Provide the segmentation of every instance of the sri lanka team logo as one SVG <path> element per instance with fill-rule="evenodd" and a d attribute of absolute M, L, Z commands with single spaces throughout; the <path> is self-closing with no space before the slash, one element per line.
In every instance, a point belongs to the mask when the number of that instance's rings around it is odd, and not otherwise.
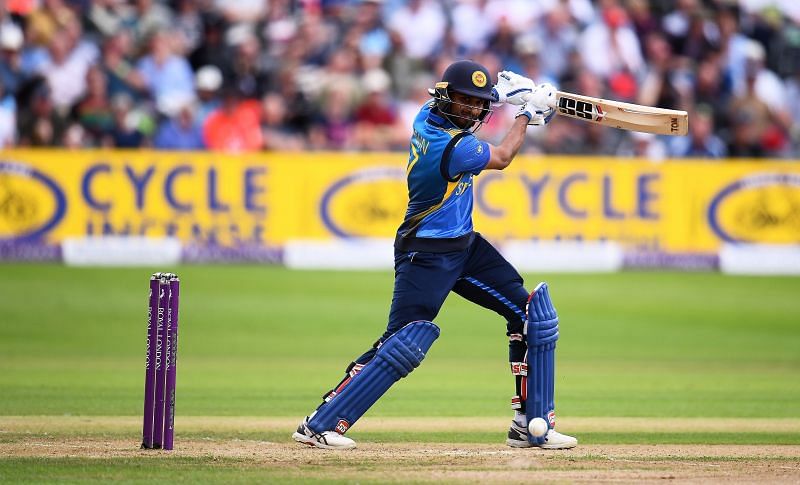
<path fill-rule="evenodd" d="M 53 179 L 35 168 L 18 162 L 0 161 L 0 241 L 28 242 L 39 239 L 56 226 L 64 216 L 66 209 L 66 199 L 63 192 Z"/>
<path fill-rule="evenodd" d="M 726 242 L 739 243 L 793 244 L 800 243 L 800 174 L 767 174 L 750 175 L 726 186 L 715 195 L 708 207 L 708 220 L 711 228 L 718 237 Z"/>
<path fill-rule="evenodd" d="M 325 227 L 335 236 L 343 238 L 360 237 L 392 237 L 405 214 L 407 200 L 406 185 L 406 174 L 403 168 L 378 166 L 360 169 L 334 181 L 322 195 L 319 207 L 321 219 Z"/>
<path fill-rule="evenodd" d="M 472 75 L 472 81 L 475 86 L 481 88 L 486 86 L 487 82 L 487 78 L 485 74 L 481 71 L 474 71 Z"/>

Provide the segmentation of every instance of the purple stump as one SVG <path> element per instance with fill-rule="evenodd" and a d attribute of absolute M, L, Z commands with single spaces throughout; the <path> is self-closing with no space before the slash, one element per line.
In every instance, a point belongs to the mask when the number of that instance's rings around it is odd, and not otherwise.
<path fill-rule="evenodd" d="M 166 413 L 164 425 L 164 430 L 163 449 L 169 450 L 173 450 L 175 406 L 176 374 L 177 366 L 179 299 L 180 282 L 176 274 L 170 281 L 170 306 L 168 312 L 168 325 L 166 345 L 167 352 L 166 365 Z"/>
<path fill-rule="evenodd" d="M 165 392 L 166 371 L 164 345 L 166 326 L 167 311 L 169 307 L 169 274 L 163 273 L 159 281 L 157 315 L 157 331 L 155 355 L 155 378 L 156 382 L 155 391 L 154 429 L 153 444 L 153 448 L 161 448 L 163 443 Z"/>
<path fill-rule="evenodd" d="M 145 376 L 143 432 L 142 448 L 153 448 L 154 421 L 153 419 L 154 407 L 155 373 L 156 329 L 155 319 L 157 314 L 159 289 L 159 283 L 160 273 L 155 273 L 150 280 L 148 319 L 147 334 Z"/>

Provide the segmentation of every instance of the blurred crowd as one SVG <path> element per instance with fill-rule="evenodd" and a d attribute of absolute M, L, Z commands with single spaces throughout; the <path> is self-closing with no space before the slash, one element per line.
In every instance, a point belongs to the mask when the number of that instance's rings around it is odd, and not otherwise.
<path fill-rule="evenodd" d="M 559 117 L 545 129 L 531 129 L 523 151 L 530 153 L 644 156 L 656 160 L 677 157 L 761 157 L 798 158 L 800 141 L 800 0 L 87 0 L 0 0 L 0 147 L 33 146 L 152 148 L 174 150 L 406 150 L 413 117 L 429 97 L 427 92 L 451 61 L 468 57 L 486 65 L 492 73 L 506 69 L 580 94 L 690 111 L 690 136 L 664 137 L 614 130 Z M 499 106 L 479 136 L 496 143 L 513 120 L 514 106 Z"/>

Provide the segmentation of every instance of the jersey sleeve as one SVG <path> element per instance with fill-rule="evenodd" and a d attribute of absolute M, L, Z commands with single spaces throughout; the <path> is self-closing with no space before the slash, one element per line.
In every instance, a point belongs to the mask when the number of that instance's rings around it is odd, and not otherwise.
<path fill-rule="evenodd" d="M 476 175 L 485 168 L 489 161 L 490 157 L 490 148 L 488 143 L 479 140 L 471 134 L 458 140 L 450 155 L 448 163 L 448 175 L 452 178 L 456 177 L 459 173 L 471 172 Z"/>

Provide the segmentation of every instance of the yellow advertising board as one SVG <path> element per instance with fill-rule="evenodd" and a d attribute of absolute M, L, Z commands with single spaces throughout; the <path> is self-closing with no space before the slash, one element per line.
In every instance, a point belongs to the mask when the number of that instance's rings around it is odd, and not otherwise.
<path fill-rule="evenodd" d="M 189 244 L 234 247 L 241 245 L 279 246 L 290 239 L 324 239 L 354 237 L 392 237 L 406 211 L 405 154 L 275 153 L 240 155 L 143 151 L 16 151 L 0 153 L 0 242 L 42 242 L 54 245 L 67 237 L 112 234 L 116 235 L 175 236 Z M 633 249 L 675 252 L 715 252 L 723 241 L 800 244 L 800 164 L 775 162 L 730 162 L 679 161 L 654 164 L 643 161 L 605 158 L 520 157 L 505 171 L 487 171 L 474 178 L 474 228 L 492 240 L 518 239 L 613 240 Z"/>

